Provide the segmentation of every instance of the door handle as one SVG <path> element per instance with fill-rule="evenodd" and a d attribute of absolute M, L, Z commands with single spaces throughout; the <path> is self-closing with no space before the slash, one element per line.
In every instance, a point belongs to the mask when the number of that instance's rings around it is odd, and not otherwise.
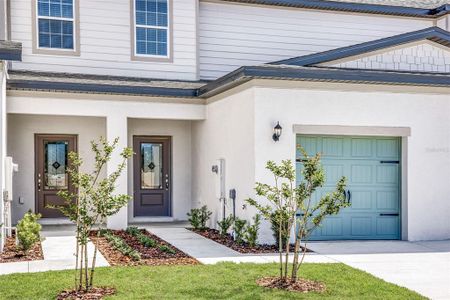
<path fill-rule="evenodd" d="M 347 203 L 351 205 L 351 193 L 349 189 L 347 192 L 348 196 L 348 200 Z"/>
<path fill-rule="evenodd" d="M 380 213 L 379 216 L 399 216 L 399 213 Z"/>
<path fill-rule="evenodd" d="M 41 191 L 41 175 L 39 172 L 37 182 L 38 191 Z"/>
<path fill-rule="evenodd" d="M 169 182 L 168 173 L 167 175 L 166 173 L 165 184 L 165 189 L 168 190 L 169 190 L 169 185 L 170 187 Z"/>

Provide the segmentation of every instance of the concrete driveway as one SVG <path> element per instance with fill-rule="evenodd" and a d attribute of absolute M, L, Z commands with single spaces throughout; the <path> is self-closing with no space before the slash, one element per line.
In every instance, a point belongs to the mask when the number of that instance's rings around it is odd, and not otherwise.
<path fill-rule="evenodd" d="M 445 241 L 410 242 L 402 241 L 350 241 L 328 242 L 310 242 L 307 247 L 318 253 L 353 267 L 367 272 L 386 281 L 408 288 L 432 299 L 450 299 L 450 240 Z"/>

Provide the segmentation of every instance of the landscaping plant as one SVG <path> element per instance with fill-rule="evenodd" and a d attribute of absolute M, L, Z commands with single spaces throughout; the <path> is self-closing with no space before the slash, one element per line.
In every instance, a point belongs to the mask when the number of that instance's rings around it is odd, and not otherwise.
<path fill-rule="evenodd" d="M 207 228 L 206 223 L 209 219 L 212 214 L 212 212 L 208 210 L 206 205 L 200 208 L 196 208 L 192 209 L 191 210 L 187 215 L 189 217 L 188 220 L 193 228 L 196 230 L 203 230 Z"/>
<path fill-rule="evenodd" d="M 124 148 L 120 154 L 121 160 L 115 170 L 105 177 L 101 178 L 104 169 L 109 161 L 118 144 L 118 138 L 114 139 L 111 143 L 101 137 L 99 142 L 91 141 L 91 147 L 95 156 L 94 171 L 91 173 L 85 173 L 80 171 L 83 161 L 76 152 L 71 152 L 68 154 L 69 162 L 67 171 L 71 181 L 77 192 L 73 193 L 67 190 L 61 190 L 57 194 L 65 200 L 65 205 L 52 207 L 58 209 L 73 222 L 76 224 L 76 247 L 75 254 L 76 258 L 75 273 L 75 288 L 78 292 L 83 290 L 87 292 L 93 285 L 95 267 L 98 248 L 98 239 L 96 239 L 94 252 L 91 267 L 88 266 L 88 254 L 87 247 L 89 234 L 97 224 L 101 227 L 106 223 L 107 217 L 114 215 L 130 201 L 130 196 L 125 194 L 115 194 L 117 180 L 126 166 L 126 162 L 133 154 L 132 148 Z M 101 231 L 97 230 L 99 236 Z"/>
<path fill-rule="evenodd" d="M 157 244 L 156 241 L 143 233 L 136 227 L 131 226 L 126 229 L 126 232 L 131 235 L 137 238 L 140 243 L 145 247 L 150 248 L 156 247 Z"/>
<path fill-rule="evenodd" d="M 234 224 L 233 228 L 234 234 L 234 239 L 236 242 L 236 243 L 240 245 L 243 244 L 244 240 L 245 228 L 247 221 L 236 217 L 234 220 Z"/>
<path fill-rule="evenodd" d="M 121 237 L 117 236 L 112 233 L 108 231 L 108 232 L 104 233 L 103 235 L 113 248 L 117 250 L 123 254 L 123 255 L 127 256 L 136 261 L 139 261 L 141 258 L 140 253 L 127 244 Z"/>
<path fill-rule="evenodd" d="M 224 237 L 225 236 L 228 234 L 228 230 L 229 230 L 233 223 L 233 216 L 231 215 L 221 220 L 223 221 L 218 221 L 217 223 L 219 227 L 220 235 Z"/>
<path fill-rule="evenodd" d="M 257 208 L 264 217 L 269 220 L 275 218 L 278 225 L 279 265 L 279 281 L 288 281 L 289 243 L 290 233 L 294 232 L 294 247 L 293 260 L 291 268 L 291 282 L 296 283 L 298 276 L 298 272 L 306 253 L 306 244 L 310 235 L 321 223 L 326 216 L 337 214 L 340 209 L 349 205 L 344 194 L 346 183 L 346 177 L 341 177 L 333 191 L 322 196 L 315 202 L 313 198 L 317 189 L 323 186 L 325 182 L 325 173 L 320 161 L 320 153 L 310 157 L 303 148 L 298 147 L 303 156 L 300 183 L 296 187 L 296 176 L 295 167 L 290 160 L 284 160 L 278 165 L 272 161 L 267 162 L 266 168 L 274 175 L 274 185 L 256 183 L 256 195 L 267 199 L 263 204 L 251 198 L 245 201 L 251 205 Z M 302 252 L 300 246 L 301 242 L 306 243 Z M 300 218 L 295 217 L 299 210 L 302 214 Z M 301 251 L 303 255 L 299 258 Z M 285 259 L 283 263 L 283 254 Z"/>
<path fill-rule="evenodd" d="M 41 218 L 41 214 L 35 214 L 30 211 L 28 211 L 18 223 L 16 227 L 17 231 L 18 246 L 26 255 L 31 248 L 40 240 L 40 231 L 42 227 L 37 221 Z"/>
<path fill-rule="evenodd" d="M 254 248 L 257 244 L 259 228 L 260 228 L 260 216 L 261 215 L 257 214 L 253 217 L 253 224 L 248 224 L 245 229 L 245 239 L 249 246 Z"/>

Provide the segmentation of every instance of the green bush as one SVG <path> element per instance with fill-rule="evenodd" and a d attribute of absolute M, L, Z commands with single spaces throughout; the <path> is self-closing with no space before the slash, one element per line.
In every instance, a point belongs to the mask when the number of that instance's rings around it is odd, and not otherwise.
<path fill-rule="evenodd" d="M 112 247 L 120 252 L 124 255 L 127 256 L 136 261 L 139 261 L 141 258 L 140 253 L 131 247 L 121 238 L 115 235 L 110 232 L 105 232 L 104 236 L 108 241 Z"/>
<path fill-rule="evenodd" d="M 203 230 L 207 228 L 206 223 L 209 219 L 212 213 L 211 211 L 208 211 L 206 204 L 204 207 L 191 209 L 190 213 L 187 213 L 188 219 L 192 227 L 196 230 Z"/>
<path fill-rule="evenodd" d="M 175 254 L 176 252 L 175 250 L 170 247 L 166 245 L 161 245 L 160 247 L 159 245 L 159 250 L 163 252 L 171 254 Z"/>
<path fill-rule="evenodd" d="M 246 220 L 235 218 L 234 223 L 234 228 L 233 226 L 234 234 L 234 238 L 237 244 L 241 244 L 244 242 L 245 226 L 247 222 Z"/>
<path fill-rule="evenodd" d="M 254 222 L 253 225 L 250 224 L 246 226 L 246 230 L 245 237 L 246 241 L 249 245 L 251 247 L 255 247 L 257 244 L 258 235 L 260 224 L 260 215 L 258 214 L 256 214 L 253 219 Z"/>
<path fill-rule="evenodd" d="M 126 231 L 129 234 L 136 237 L 140 234 L 141 234 L 141 231 L 137 228 L 139 227 L 131 226 L 127 228 Z"/>
<path fill-rule="evenodd" d="M 18 223 L 16 229 L 17 227 L 17 236 L 19 244 L 20 249 L 22 249 L 26 254 L 40 239 L 40 231 L 42 227 L 37 221 L 41 218 L 41 214 L 35 214 L 29 211 L 24 216 Z"/>
<path fill-rule="evenodd" d="M 126 231 L 127 233 L 137 238 L 138 241 L 145 247 L 156 247 L 157 244 L 155 240 L 146 235 L 140 230 L 137 227 L 131 226 L 126 229 Z"/>
<path fill-rule="evenodd" d="M 231 215 L 221 220 L 223 221 L 218 221 L 217 223 L 219 227 L 220 235 L 222 236 L 226 236 L 230 227 L 231 227 L 233 222 L 233 218 L 232 215 Z"/>

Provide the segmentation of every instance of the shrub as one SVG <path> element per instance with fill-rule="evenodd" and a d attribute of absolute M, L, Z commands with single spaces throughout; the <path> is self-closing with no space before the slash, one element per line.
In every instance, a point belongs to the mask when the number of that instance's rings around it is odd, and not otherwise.
<path fill-rule="evenodd" d="M 235 217 L 234 224 L 234 228 L 233 226 L 234 234 L 234 238 L 237 244 L 241 244 L 244 242 L 245 228 L 247 221 L 242 219 L 236 218 Z"/>
<path fill-rule="evenodd" d="M 157 244 L 155 240 L 154 240 L 140 231 L 137 227 L 131 226 L 126 229 L 126 231 L 127 233 L 137 238 L 137 239 L 143 246 L 148 248 L 151 247 L 155 247 Z"/>
<path fill-rule="evenodd" d="M 207 228 L 206 223 L 209 219 L 212 213 L 211 211 L 208 211 L 206 204 L 204 207 L 191 209 L 190 213 L 187 213 L 188 219 L 192 227 L 196 230 L 203 230 Z"/>
<path fill-rule="evenodd" d="M 17 236 L 20 248 L 26 253 L 33 247 L 35 243 L 39 241 L 40 237 L 39 233 L 42 227 L 37 221 L 41 218 L 41 214 L 35 214 L 29 211 L 24 216 L 18 223 L 16 229 L 17 227 Z"/>
<path fill-rule="evenodd" d="M 163 252 L 171 254 L 175 254 L 176 252 L 175 250 L 170 247 L 166 245 L 161 245 L 160 247 L 159 245 L 159 250 Z"/>
<path fill-rule="evenodd" d="M 253 222 L 253 225 L 250 224 L 246 226 L 245 238 L 250 247 L 255 247 L 257 244 L 258 235 L 260 224 L 260 216 L 261 215 L 257 214 L 253 217 L 254 224 Z"/>
<path fill-rule="evenodd" d="M 141 258 L 140 253 L 131 247 L 121 238 L 117 236 L 116 236 L 110 232 L 105 232 L 104 236 L 108 241 L 112 247 L 120 252 L 124 255 L 127 256 L 136 261 L 139 261 Z"/>
<path fill-rule="evenodd" d="M 126 231 L 129 234 L 136 237 L 137 236 L 140 234 L 141 234 L 141 232 L 138 228 L 134 226 L 131 226 L 127 228 Z"/>
<path fill-rule="evenodd" d="M 233 218 L 231 215 L 221 220 L 223 221 L 218 221 L 217 223 L 219 227 L 220 231 L 220 235 L 222 236 L 226 236 L 230 227 L 232 226 L 233 222 Z"/>

